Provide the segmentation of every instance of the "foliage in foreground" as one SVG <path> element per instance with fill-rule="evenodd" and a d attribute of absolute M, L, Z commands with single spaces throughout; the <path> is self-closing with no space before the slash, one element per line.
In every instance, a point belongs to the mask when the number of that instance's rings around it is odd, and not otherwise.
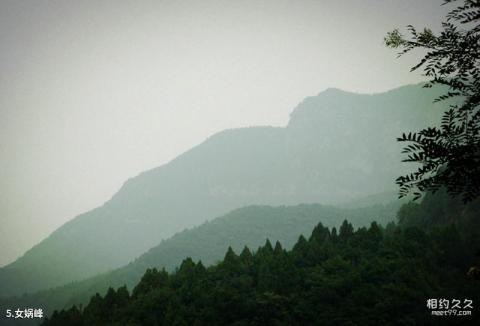
<path fill-rule="evenodd" d="M 309 324 L 332 325 L 381 325 L 440 324 L 449 322 L 478 323 L 479 316 L 475 309 L 471 317 L 432 317 L 426 306 L 427 298 L 469 298 L 478 303 L 479 283 L 467 278 L 465 271 L 472 262 L 472 254 L 453 225 L 426 231 L 416 228 L 400 228 L 390 224 L 384 229 L 373 223 L 356 231 L 346 220 L 338 230 L 330 230 L 319 223 L 307 241 L 302 235 L 291 251 L 284 250 L 278 241 L 274 246 L 268 241 L 253 254 L 247 247 L 238 256 L 230 247 L 223 261 L 206 269 L 201 262 L 186 259 L 175 273 L 170 274 L 163 270 L 149 269 L 130 295 L 125 286 L 116 290 L 110 289 L 104 297 L 96 294 L 85 308 L 73 308 L 56 312 L 44 322 L 43 326 L 66 325 L 275 325 Z"/>
<path fill-rule="evenodd" d="M 440 126 L 429 127 L 417 133 L 404 134 L 397 140 L 408 143 L 403 152 L 408 156 L 403 162 L 413 162 L 420 165 L 415 172 L 399 177 L 396 181 L 400 188 L 400 198 L 412 192 L 417 199 L 426 191 L 436 191 L 444 187 L 453 195 L 461 196 L 466 203 L 480 196 L 480 24 L 480 0 L 465 0 L 447 14 L 446 21 L 442 23 L 442 31 L 437 35 L 427 28 L 420 32 L 412 26 L 408 26 L 411 35 L 407 39 L 397 30 L 390 32 L 385 39 L 386 45 L 392 48 L 400 48 L 400 56 L 417 48 L 426 52 L 422 59 L 411 71 L 423 69 L 424 74 L 430 81 L 424 86 L 445 85 L 449 89 L 435 101 L 456 100 L 461 104 L 453 103 L 444 115 Z M 455 0 L 445 0 L 444 4 L 459 2 Z"/>

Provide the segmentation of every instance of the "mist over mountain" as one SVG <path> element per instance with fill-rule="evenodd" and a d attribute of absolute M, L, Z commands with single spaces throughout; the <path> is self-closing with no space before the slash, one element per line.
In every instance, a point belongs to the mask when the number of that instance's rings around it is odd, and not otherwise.
<path fill-rule="evenodd" d="M 185 228 L 200 224 L 211 217 L 221 215 L 235 208 L 251 204 L 270 205 L 292 205 L 302 203 L 336 204 L 395 189 L 394 179 L 408 168 L 400 162 L 400 147 L 394 139 L 404 131 L 416 130 L 428 125 L 440 115 L 441 109 L 433 109 L 432 100 L 441 93 L 437 88 L 426 92 L 420 85 L 413 85 L 374 95 L 353 94 L 335 89 L 330 89 L 306 99 L 295 108 L 287 127 L 256 127 L 222 131 L 163 166 L 145 172 L 128 180 L 112 198 L 102 206 L 80 215 L 62 226 L 16 261 L 0 269 L 0 294 L 5 297 L 52 287 L 98 274 L 127 263 L 164 239 Z"/>

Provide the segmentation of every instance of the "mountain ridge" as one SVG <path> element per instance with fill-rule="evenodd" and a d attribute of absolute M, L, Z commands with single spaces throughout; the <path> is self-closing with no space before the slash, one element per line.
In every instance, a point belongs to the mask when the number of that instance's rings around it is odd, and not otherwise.
<path fill-rule="evenodd" d="M 394 189 L 394 179 L 406 169 L 400 162 L 400 147 L 394 139 L 402 131 L 416 129 L 428 124 L 440 113 L 433 110 L 432 100 L 440 94 L 438 89 L 427 92 L 418 85 L 410 85 L 387 92 L 373 95 L 358 95 L 346 92 L 336 96 L 329 92 L 305 99 L 293 111 L 286 127 L 258 127 L 235 129 L 219 132 L 164 165 L 149 170 L 127 180 L 113 197 L 101 206 L 79 215 L 62 226 L 14 262 L 0 269 L 0 292 L 3 297 L 48 288 L 91 276 L 122 265 L 180 230 L 199 224 L 213 216 L 219 216 L 235 208 L 253 204 L 278 205 L 295 205 L 303 202 L 335 204 Z"/>

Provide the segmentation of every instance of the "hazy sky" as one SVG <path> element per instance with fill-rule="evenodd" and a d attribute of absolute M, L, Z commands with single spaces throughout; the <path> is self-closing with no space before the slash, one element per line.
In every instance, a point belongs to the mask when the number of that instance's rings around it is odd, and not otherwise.
<path fill-rule="evenodd" d="M 0 266 L 12 261 L 69 219 L 107 201 L 127 178 L 164 163 L 221 129 L 257 125 L 285 125 L 292 110 L 304 97 L 316 94 L 328 87 L 336 87 L 351 91 L 372 93 L 419 81 L 421 77 L 408 72 L 414 58 L 396 59 L 395 52 L 384 47 L 382 41 L 386 31 L 409 24 L 438 27 L 445 8 L 440 7 L 441 0 L 271 1 L 117 1 L 92 1 L 0 0 Z"/>

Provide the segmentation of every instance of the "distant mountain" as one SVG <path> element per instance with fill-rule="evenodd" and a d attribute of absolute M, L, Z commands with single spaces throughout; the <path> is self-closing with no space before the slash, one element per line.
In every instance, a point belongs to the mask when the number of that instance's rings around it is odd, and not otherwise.
<path fill-rule="evenodd" d="M 394 189 L 394 179 L 406 170 L 400 162 L 399 146 L 394 139 L 403 131 L 416 130 L 436 119 L 441 111 L 433 109 L 432 100 L 441 93 L 438 89 L 426 90 L 419 85 L 402 87 L 385 93 L 370 95 L 354 94 L 331 88 L 315 96 L 307 98 L 294 109 L 287 127 L 256 127 L 222 131 L 163 166 L 145 172 L 127 181 L 111 199 L 102 206 L 80 215 L 65 224 L 13 263 L 0 269 L 0 295 L 4 297 L 47 288 L 86 278 L 125 264 L 165 239 L 185 228 L 200 224 L 209 218 L 221 215 L 233 209 L 251 204 L 272 205 L 292 205 L 302 203 L 334 204 Z"/>
<path fill-rule="evenodd" d="M 343 220 L 347 219 L 356 227 L 369 226 L 372 221 L 377 221 L 383 225 L 395 219 L 396 212 L 400 205 L 400 201 L 396 201 L 386 205 L 378 205 L 371 207 L 352 209 L 341 209 L 328 206 L 305 204 L 287 207 L 251 206 L 235 210 L 226 215 L 205 223 L 198 227 L 181 232 L 166 240 L 150 250 L 131 263 L 119 269 L 82 281 L 24 296 L 4 300 L 0 300 L 0 309 L 6 310 L 10 307 L 42 307 L 48 316 L 55 310 L 77 304 L 87 304 L 90 298 L 96 293 L 105 294 L 110 286 L 116 288 L 126 284 L 130 290 L 137 284 L 147 268 L 165 268 L 169 271 L 175 270 L 186 257 L 191 257 L 195 261 L 201 260 L 203 264 L 207 266 L 221 260 L 230 245 L 238 253 L 246 246 L 254 250 L 265 243 L 267 238 L 273 243 L 278 240 L 289 250 L 301 235 L 308 236 L 313 228 L 320 222 L 324 225 L 330 227 L 339 227 Z"/>

